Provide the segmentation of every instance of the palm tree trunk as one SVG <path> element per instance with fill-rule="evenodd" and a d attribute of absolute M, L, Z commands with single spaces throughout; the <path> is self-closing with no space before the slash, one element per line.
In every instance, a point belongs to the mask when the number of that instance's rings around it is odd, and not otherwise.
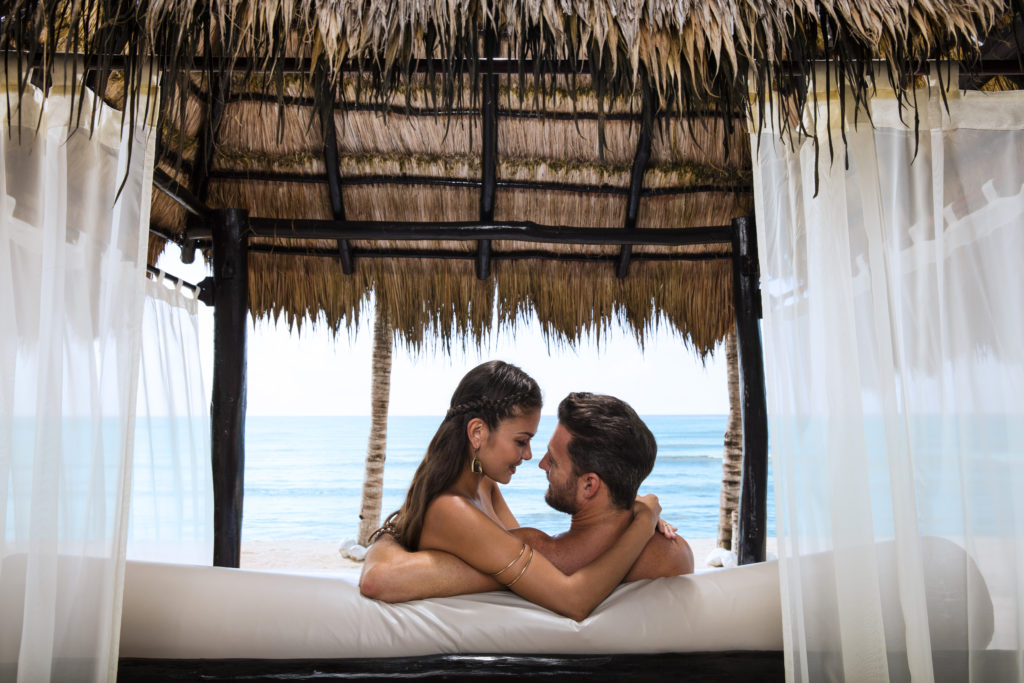
<path fill-rule="evenodd" d="M 724 438 L 723 466 L 717 546 L 731 550 L 733 542 L 733 520 L 736 515 L 740 493 L 742 462 L 742 425 L 740 399 L 737 345 L 735 330 L 726 335 L 725 343 L 728 377 L 729 415 Z"/>
<path fill-rule="evenodd" d="M 369 435 L 357 543 L 366 546 L 370 536 L 380 525 L 383 476 L 386 452 L 387 425 L 392 357 L 392 329 L 382 305 L 378 300 L 375 320 L 372 359 L 371 426 Z"/>

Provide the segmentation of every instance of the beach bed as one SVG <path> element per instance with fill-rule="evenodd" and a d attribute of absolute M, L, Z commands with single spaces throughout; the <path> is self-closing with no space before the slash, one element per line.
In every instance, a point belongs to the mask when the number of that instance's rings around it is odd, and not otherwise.
<path fill-rule="evenodd" d="M 360 596 L 356 573 L 331 576 L 136 562 L 127 563 L 120 652 L 120 680 L 312 680 L 316 678 L 473 678 L 522 674 L 613 680 L 629 675 L 633 680 L 779 680 L 783 679 L 783 643 L 777 561 L 622 585 L 582 623 L 565 618 L 504 591 L 391 605 Z M 972 644 L 991 638 L 991 603 L 967 602 L 948 590 L 953 575 L 978 570 L 958 546 L 944 542 L 931 545 L 934 570 L 928 588 L 932 646 L 937 653 L 950 653 L 952 667 L 962 666 L 968 608 L 973 611 L 971 625 L 989 624 L 987 634 L 971 633 Z M 809 571 L 831 571 L 829 556 L 822 556 L 802 569 Z"/>
<path fill-rule="evenodd" d="M 356 572 L 332 576 L 134 562 L 128 562 L 121 641 L 121 680 L 181 680 L 200 675 L 219 680 L 274 675 L 293 680 L 329 672 L 335 677 L 389 676 L 422 677 L 538 674 L 612 679 L 645 671 L 663 678 L 667 671 L 690 669 L 708 674 L 731 672 L 739 681 L 755 670 L 782 680 L 782 641 L 777 562 L 621 585 L 590 617 L 578 623 L 503 591 L 391 605 L 360 596 Z"/>

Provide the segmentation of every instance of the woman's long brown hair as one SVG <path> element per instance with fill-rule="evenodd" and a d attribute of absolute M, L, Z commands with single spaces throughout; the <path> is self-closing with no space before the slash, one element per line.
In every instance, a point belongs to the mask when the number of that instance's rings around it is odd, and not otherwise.
<path fill-rule="evenodd" d="M 412 550 L 418 549 L 426 509 L 435 498 L 453 485 L 465 469 L 470 466 L 470 448 L 467 433 L 467 423 L 474 418 L 480 417 L 492 431 L 504 420 L 541 407 L 542 403 L 541 391 L 536 381 L 516 366 L 500 361 L 488 361 L 467 372 L 454 392 L 447 414 L 428 446 L 424 459 L 417 468 L 404 502 L 398 510 L 389 515 L 382 527 L 371 536 L 371 542 L 383 533 L 390 533 L 404 546 Z"/>

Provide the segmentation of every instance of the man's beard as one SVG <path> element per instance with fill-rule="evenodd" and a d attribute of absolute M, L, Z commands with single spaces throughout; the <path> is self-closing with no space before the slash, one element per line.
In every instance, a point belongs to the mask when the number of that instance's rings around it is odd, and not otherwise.
<path fill-rule="evenodd" d="M 575 500 L 576 479 L 573 478 L 560 488 L 549 482 L 549 487 L 545 495 L 545 500 L 548 505 L 557 511 L 569 514 L 574 514 L 579 510 Z"/>

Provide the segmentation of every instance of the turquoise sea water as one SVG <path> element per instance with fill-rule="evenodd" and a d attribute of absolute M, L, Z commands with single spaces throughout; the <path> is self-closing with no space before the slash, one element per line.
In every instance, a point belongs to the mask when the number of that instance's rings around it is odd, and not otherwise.
<path fill-rule="evenodd" d="M 246 458 L 242 540 L 301 539 L 339 541 L 356 536 L 370 417 L 272 417 L 248 416 L 246 424 Z M 716 537 L 721 475 L 721 454 L 726 415 L 643 416 L 658 441 L 658 456 L 654 470 L 640 490 L 660 496 L 664 518 L 677 526 L 685 537 Z M 394 416 L 389 418 L 384 485 L 383 515 L 399 507 L 414 471 L 442 418 Z M 501 489 L 520 524 L 553 533 L 568 528 L 568 517 L 547 507 L 542 498 L 547 486 L 544 474 L 537 466 L 557 421 L 554 416 L 544 416 L 532 445 L 534 458 L 518 469 L 510 484 Z M 768 536 L 775 535 L 774 498 L 769 474 L 768 513 Z"/>

